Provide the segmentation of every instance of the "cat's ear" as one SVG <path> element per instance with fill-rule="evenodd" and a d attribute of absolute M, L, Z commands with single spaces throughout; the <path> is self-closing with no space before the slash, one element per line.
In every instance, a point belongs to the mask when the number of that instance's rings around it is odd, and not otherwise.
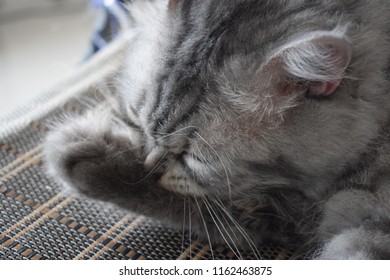
<path fill-rule="evenodd" d="M 175 9 L 176 8 L 178 4 L 181 0 L 169 0 L 169 2 L 168 7 L 170 11 L 171 9 L 171 11 Z"/>
<path fill-rule="evenodd" d="M 347 42 L 340 33 L 330 31 L 314 33 L 304 39 L 298 40 L 284 46 L 273 54 L 261 68 L 260 73 L 262 77 L 269 81 L 268 86 L 271 86 L 283 95 L 287 95 L 299 92 L 303 92 L 311 96 L 328 96 L 334 93 L 339 86 L 344 76 L 351 59 L 351 48 Z"/>

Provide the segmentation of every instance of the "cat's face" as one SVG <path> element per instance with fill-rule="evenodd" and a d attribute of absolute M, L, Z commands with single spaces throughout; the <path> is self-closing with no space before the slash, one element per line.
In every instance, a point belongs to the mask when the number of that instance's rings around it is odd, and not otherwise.
<path fill-rule="evenodd" d="M 365 146 L 373 132 L 377 130 L 376 119 L 381 117 L 374 104 L 360 100 L 354 83 L 343 79 L 352 59 L 353 49 L 347 35 L 348 26 L 341 21 L 323 21 L 320 10 L 314 13 L 298 1 L 136 1 L 132 8 L 132 16 L 136 27 L 129 50 L 128 64 L 122 80 L 124 105 L 130 120 L 140 128 L 139 143 L 144 147 L 145 167 L 152 172 L 161 171 L 160 184 L 171 191 L 198 196 L 209 195 L 227 198 L 249 195 L 254 191 L 275 187 L 295 187 L 304 192 L 322 192 L 309 184 L 321 184 L 321 178 L 334 178 Z"/>

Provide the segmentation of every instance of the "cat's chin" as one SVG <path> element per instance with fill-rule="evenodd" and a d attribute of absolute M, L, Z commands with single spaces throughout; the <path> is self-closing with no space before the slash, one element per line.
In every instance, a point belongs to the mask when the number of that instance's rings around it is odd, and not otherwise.
<path fill-rule="evenodd" d="M 175 193 L 187 196 L 202 197 L 207 195 L 207 191 L 196 183 L 190 177 L 186 175 L 186 173 L 183 169 L 180 164 L 171 163 L 158 182 L 160 183 L 160 185 L 166 189 Z"/>

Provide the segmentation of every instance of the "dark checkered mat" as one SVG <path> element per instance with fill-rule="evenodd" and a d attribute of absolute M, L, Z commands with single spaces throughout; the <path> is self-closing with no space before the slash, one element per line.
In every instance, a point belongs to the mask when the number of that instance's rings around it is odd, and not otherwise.
<path fill-rule="evenodd" d="M 0 134 L 0 259 L 175 259 L 256 259 L 255 254 L 250 252 L 235 252 L 223 247 L 215 247 L 212 253 L 209 245 L 193 239 L 185 232 L 176 232 L 145 217 L 133 214 L 102 203 L 80 198 L 68 196 L 45 173 L 42 163 L 42 142 L 47 130 L 46 123 L 64 113 L 71 114 L 81 114 L 89 110 L 94 110 L 115 96 L 108 86 L 102 86 L 102 79 L 90 79 L 98 70 L 100 74 L 108 64 L 114 64 L 121 60 L 118 50 L 107 54 L 88 65 L 71 80 L 71 84 L 61 87 L 47 96 L 46 100 L 41 100 L 39 104 L 52 104 L 39 114 L 31 114 L 31 119 L 11 126 Z M 292 253 L 280 247 L 267 245 L 259 249 L 262 259 L 293 259 Z M 87 87 L 75 89 L 79 83 L 85 82 L 88 78 L 92 81 Z M 111 77 L 119 67 L 114 66 L 103 79 Z M 65 92 L 69 96 L 62 102 L 52 102 L 53 99 L 60 99 Z M 26 114 L 26 108 L 13 115 L 15 119 Z M 69 93 L 69 86 L 78 94 Z M 3 120 L 2 127 L 7 124 Z"/>

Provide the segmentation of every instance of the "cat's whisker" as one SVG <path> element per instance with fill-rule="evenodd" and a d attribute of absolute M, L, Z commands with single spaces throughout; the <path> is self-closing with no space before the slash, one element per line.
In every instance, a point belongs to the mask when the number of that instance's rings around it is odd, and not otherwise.
<path fill-rule="evenodd" d="M 197 157 L 201 159 L 203 161 L 205 161 L 206 157 L 205 156 L 198 145 L 195 146 L 197 150 Z M 195 157 L 195 154 L 192 155 Z"/>
<path fill-rule="evenodd" d="M 169 216 L 169 211 L 172 205 L 172 203 L 174 198 L 174 194 L 172 194 L 168 205 L 167 208 L 167 213 Z"/>
<path fill-rule="evenodd" d="M 107 97 L 112 97 L 114 100 L 114 97 L 112 93 L 115 89 L 112 89 L 113 86 L 116 86 L 116 84 L 112 82 L 108 82 L 107 81 L 100 83 L 95 86 L 94 91 L 96 97 L 100 92 L 100 95 L 104 95 L 107 99 Z"/>
<path fill-rule="evenodd" d="M 223 205 L 223 204 L 218 203 L 218 201 L 214 198 L 212 198 L 214 203 L 224 212 L 225 216 L 227 216 L 231 221 L 243 237 L 248 244 L 257 259 L 261 259 L 261 255 L 252 239 L 250 237 L 244 229 L 234 218 L 227 210 Z"/>
<path fill-rule="evenodd" d="M 234 242 L 234 241 L 230 235 L 226 228 L 218 217 L 217 213 L 215 211 L 204 196 L 202 199 L 212 219 L 223 239 L 229 248 L 235 255 L 238 259 L 243 260 L 242 256 L 240 252 Z M 232 245 L 227 240 L 222 230 L 221 229 L 222 226 L 227 236 L 231 241 Z M 218 221 L 220 225 L 221 225 L 221 227 L 218 224 Z"/>
<path fill-rule="evenodd" d="M 193 154 L 193 158 L 198 161 L 199 159 L 203 164 L 204 162 L 204 166 L 208 166 L 206 167 L 211 170 L 216 173 L 217 173 L 216 167 L 215 166 L 210 164 L 207 158 L 203 153 L 199 146 L 197 145 L 196 144 L 197 153 L 195 158 L 195 154 Z"/>
<path fill-rule="evenodd" d="M 215 259 L 214 256 L 213 249 L 209 232 L 207 227 L 207 223 L 206 222 L 203 215 L 202 210 L 196 197 L 194 197 L 196 203 L 198 207 L 200 216 L 202 220 L 205 230 L 208 240 L 210 248 L 210 250 L 213 260 Z"/>
<path fill-rule="evenodd" d="M 239 231 L 246 241 L 255 255 L 257 257 L 255 258 L 261 259 L 261 255 L 252 239 L 250 237 L 244 229 L 234 218 L 231 213 L 228 212 L 225 206 L 216 199 L 217 198 L 211 197 L 212 200 L 224 213 L 232 222 L 236 227 L 238 231 Z"/>
<path fill-rule="evenodd" d="M 192 254 L 192 229 L 191 212 L 191 203 L 190 199 L 188 199 L 189 217 L 189 256 L 191 260 Z"/>
<path fill-rule="evenodd" d="M 189 133 L 179 134 L 182 132 L 186 130 L 192 129 L 196 130 L 198 126 L 194 126 L 190 125 L 190 126 L 183 127 L 173 132 L 168 133 L 156 131 L 154 131 L 142 128 L 131 126 L 130 127 L 131 129 L 135 131 L 143 134 L 145 133 L 157 136 L 160 136 L 155 138 L 156 141 L 159 141 L 171 136 L 176 135 L 183 136 L 187 136 L 188 134 Z M 118 116 L 114 116 L 115 120 L 119 121 L 121 124 L 128 128 L 130 126 L 126 123 L 127 122 Z M 143 146 L 141 144 L 139 148 Z"/>
<path fill-rule="evenodd" d="M 205 198 L 203 197 L 201 197 L 208 212 L 209 212 L 210 216 L 212 219 L 216 227 L 222 238 L 225 242 L 228 247 L 235 255 L 239 260 L 239 256 L 236 253 L 234 249 L 232 248 L 230 244 L 225 237 L 224 233 L 221 230 L 217 222 L 214 217 L 216 215 L 212 213 L 207 203 Z"/>
<path fill-rule="evenodd" d="M 195 126 L 188 126 L 183 128 L 182 128 L 174 132 L 170 133 L 161 133 L 155 132 L 155 134 L 163 135 L 163 136 L 157 139 L 157 140 L 166 138 L 170 136 L 176 135 L 180 135 L 179 133 L 186 130 L 191 129 L 197 129 L 197 127 Z M 183 136 L 185 136 L 188 134 L 183 134 Z"/>
<path fill-rule="evenodd" d="M 166 155 L 167 155 L 168 151 L 159 159 L 159 160 L 150 172 L 146 175 L 140 180 L 134 183 L 126 182 L 122 182 L 131 185 L 135 185 L 139 184 L 143 182 L 156 172 L 160 165 L 164 160 Z"/>
<path fill-rule="evenodd" d="M 232 194 L 231 186 L 230 181 L 229 174 L 227 169 L 222 159 L 217 152 L 212 146 L 212 145 L 205 140 L 198 132 L 195 132 L 195 133 L 199 138 L 200 139 L 213 151 L 219 160 L 224 170 L 226 178 L 229 195 L 230 202 L 231 202 Z"/>
<path fill-rule="evenodd" d="M 231 231 L 233 235 L 236 240 L 239 240 L 239 238 L 236 233 L 236 232 L 233 227 L 234 225 L 235 227 L 234 223 L 232 226 L 231 224 L 226 217 L 227 216 L 226 213 L 220 211 L 222 210 L 218 207 L 216 207 L 216 210 L 225 223 L 230 229 L 230 231 Z M 213 202 L 212 200 L 211 202 Z M 210 204 L 210 201 L 209 202 Z"/>
<path fill-rule="evenodd" d="M 182 254 L 184 251 L 185 235 L 185 231 L 186 215 L 186 210 L 187 198 L 185 197 L 183 201 L 184 202 L 183 209 L 183 217 L 182 234 L 182 244 L 181 249 L 182 247 Z"/>
<path fill-rule="evenodd" d="M 195 126 L 188 126 L 179 129 L 176 131 L 168 133 L 156 131 L 149 130 L 145 130 L 138 128 L 136 129 L 138 132 L 151 134 L 157 136 L 155 135 L 160 136 L 154 139 L 157 141 L 158 141 L 173 135 L 185 136 L 189 135 L 187 133 L 181 134 L 179 133 L 189 129 L 197 129 L 197 127 Z"/>

